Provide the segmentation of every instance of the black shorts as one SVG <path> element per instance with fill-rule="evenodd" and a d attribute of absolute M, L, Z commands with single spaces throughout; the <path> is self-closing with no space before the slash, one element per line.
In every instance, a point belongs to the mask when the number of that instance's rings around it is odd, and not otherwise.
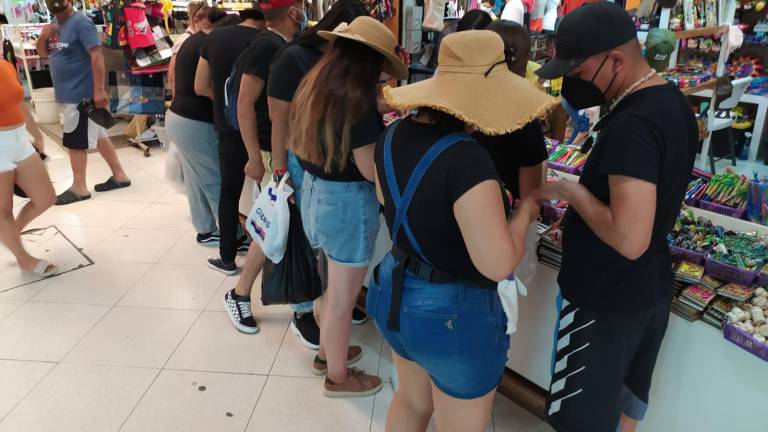
<path fill-rule="evenodd" d="M 616 432 L 621 413 L 638 421 L 643 419 L 647 410 L 651 382 L 656 360 L 667 328 L 671 306 L 671 298 L 662 300 L 650 310 L 635 313 L 615 315 L 599 314 L 581 308 L 561 298 L 558 307 L 560 314 L 556 334 L 553 358 L 553 377 L 547 404 L 548 421 L 557 431 Z"/>
<path fill-rule="evenodd" d="M 73 150 L 87 150 L 96 148 L 99 139 L 108 138 L 108 134 L 106 130 L 89 118 L 87 113 L 83 113 L 78 110 L 77 104 L 68 104 L 62 104 L 63 121 L 63 134 L 62 145 L 67 148 Z"/>

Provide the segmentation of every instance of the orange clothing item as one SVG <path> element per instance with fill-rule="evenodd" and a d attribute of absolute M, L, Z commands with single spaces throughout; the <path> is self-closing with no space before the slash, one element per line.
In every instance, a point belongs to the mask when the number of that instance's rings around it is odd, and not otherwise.
<path fill-rule="evenodd" d="M 19 82 L 17 73 L 15 67 L 10 63 L 4 60 L 0 60 L 0 128 L 5 127 L 17 126 L 25 122 L 24 116 L 21 110 L 21 103 L 23 102 L 24 94 L 23 88 Z"/>

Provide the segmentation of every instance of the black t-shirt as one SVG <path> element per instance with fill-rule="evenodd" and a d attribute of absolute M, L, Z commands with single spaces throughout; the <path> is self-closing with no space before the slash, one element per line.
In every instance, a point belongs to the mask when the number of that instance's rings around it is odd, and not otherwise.
<path fill-rule="evenodd" d="M 300 163 L 305 170 L 315 176 L 326 180 L 343 182 L 366 181 L 354 162 L 352 150 L 376 143 L 384 128 L 381 116 L 374 107 L 365 113 L 352 125 L 350 133 L 350 139 L 351 143 L 349 157 L 345 168 L 342 171 L 337 164 L 333 165 L 330 173 L 326 173 L 322 167 L 300 159 Z"/>
<path fill-rule="evenodd" d="M 232 67 L 241 53 L 245 51 L 252 41 L 259 33 L 258 29 L 241 25 L 232 25 L 216 29 L 210 33 L 201 50 L 201 57 L 209 62 L 213 79 L 214 91 L 214 98 L 213 102 L 215 127 L 220 132 L 236 132 L 228 125 L 225 117 L 224 90 L 225 83 L 231 72 Z"/>
<path fill-rule="evenodd" d="M 529 123 L 521 129 L 511 133 L 498 136 L 489 136 L 478 132 L 472 135 L 489 152 L 495 164 L 500 177 L 516 199 L 520 199 L 519 169 L 525 167 L 532 167 L 540 164 L 548 158 L 541 123 L 536 120 Z"/>
<path fill-rule="evenodd" d="M 674 225 L 686 190 L 697 149 L 698 129 L 689 103 L 675 86 L 668 84 L 641 89 L 624 99 L 605 122 L 580 178 L 580 183 L 605 204 L 610 204 L 609 175 L 626 176 L 650 182 L 657 186 L 657 198 L 655 218 L 649 249 L 635 261 L 627 259 L 597 237 L 572 207 L 567 211 L 564 228 L 562 269 L 558 281 L 564 297 L 571 302 L 587 309 L 597 310 L 605 313 L 644 310 L 672 295 L 671 257 L 666 238 Z"/>
<path fill-rule="evenodd" d="M 476 185 L 487 180 L 499 180 L 493 161 L 487 151 L 475 141 L 465 141 L 455 144 L 443 152 L 433 163 L 425 174 L 416 190 L 407 213 L 407 219 L 416 239 L 427 258 L 437 268 L 466 281 L 486 281 L 485 277 L 478 271 L 472 262 L 454 214 L 453 205 L 459 198 Z M 400 122 L 393 136 L 392 153 L 395 173 L 401 193 L 420 159 L 437 141 L 452 132 L 435 125 L 418 123 L 409 118 Z M 385 201 L 384 213 L 387 224 L 391 232 L 396 211 L 387 182 L 384 161 L 384 133 L 375 148 L 375 162 L 379 181 Z M 402 227 L 394 244 L 412 255 L 418 257 Z M 500 197 L 508 210 L 509 203 L 500 186 Z"/>
<path fill-rule="evenodd" d="M 271 75 L 280 78 L 269 80 L 267 87 L 267 96 L 287 102 L 292 102 L 296 91 L 304 77 L 315 65 L 323 55 L 322 51 L 315 47 L 295 44 L 291 44 L 283 49 L 272 62 L 271 69 Z"/>
<path fill-rule="evenodd" d="M 286 45 L 287 41 L 280 35 L 270 30 L 267 30 L 260 33 L 253 41 L 243 55 L 243 74 L 255 76 L 259 78 L 265 83 L 265 87 L 257 101 L 255 107 L 257 115 L 258 136 L 260 148 L 265 151 L 271 151 L 271 131 L 272 127 L 268 107 L 266 86 L 269 81 L 270 71 L 270 66 L 275 57 L 282 48 Z M 278 80 L 283 79 L 278 76 Z"/>
<path fill-rule="evenodd" d="M 176 82 L 176 93 L 170 108 L 173 112 L 183 117 L 213 124 L 213 106 L 211 100 L 206 97 L 196 95 L 194 88 L 194 82 L 201 49 L 207 37 L 206 33 L 201 31 L 196 33 L 188 38 L 178 51 L 175 64 Z"/>

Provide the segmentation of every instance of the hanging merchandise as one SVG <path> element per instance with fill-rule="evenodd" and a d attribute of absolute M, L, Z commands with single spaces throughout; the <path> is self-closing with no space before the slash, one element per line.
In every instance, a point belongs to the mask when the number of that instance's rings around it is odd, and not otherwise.
<path fill-rule="evenodd" d="M 3 42 L 3 59 L 9 62 L 14 65 L 16 65 L 16 58 L 13 45 L 11 41 L 6 38 Z"/>
<path fill-rule="evenodd" d="M 560 0 L 546 0 L 545 10 L 542 25 L 542 30 L 551 32 L 555 31 L 558 14 L 558 9 L 560 5 Z"/>
<path fill-rule="evenodd" d="M 155 41 L 152 34 L 152 30 L 146 16 L 146 7 L 142 4 L 137 2 L 123 8 L 126 20 L 127 35 L 128 45 L 134 50 L 141 48 L 147 48 L 153 46 Z"/>
<path fill-rule="evenodd" d="M 173 12 L 173 0 L 160 0 L 162 6 L 161 10 L 163 17 L 165 28 L 166 33 L 171 33 L 169 25 L 169 17 Z"/>
<path fill-rule="evenodd" d="M 382 22 L 385 22 L 390 20 L 394 17 L 395 13 L 395 9 L 393 5 L 392 0 L 367 0 L 363 2 L 370 14 L 370 16 Z"/>
<path fill-rule="evenodd" d="M 105 25 L 102 34 L 102 43 L 104 47 L 112 49 L 119 49 L 127 44 L 127 40 L 125 31 L 126 19 L 124 12 L 124 2 L 121 0 L 114 0 L 104 5 L 103 10 L 102 8 L 105 21 Z"/>
<path fill-rule="evenodd" d="M 422 27 L 424 31 L 434 31 L 439 32 L 443 30 L 444 26 L 444 17 L 446 0 L 425 0 L 424 13 L 424 18 Z"/>
<path fill-rule="evenodd" d="M 543 23 L 548 0 L 535 0 L 533 7 L 530 12 L 531 13 L 529 27 L 531 31 L 536 32 L 541 32 L 543 29 Z"/>
<path fill-rule="evenodd" d="M 163 76 L 159 73 L 151 74 L 136 74 L 129 72 L 122 72 L 110 71 L 109 76 L 109 89 L 110 111 L 114 113 L 135 115 L 142 114 L 165 114 L 165 92 Z"/>

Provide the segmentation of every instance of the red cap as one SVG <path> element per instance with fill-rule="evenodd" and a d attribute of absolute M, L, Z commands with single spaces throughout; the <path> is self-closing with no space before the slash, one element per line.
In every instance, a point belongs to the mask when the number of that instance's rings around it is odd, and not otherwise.
<path fill-rule="evenodd" d="M 292 6 L 300 2 L 296 0 L 259 0 L 258 3 L 257 8 L 264 11 Z"/>

